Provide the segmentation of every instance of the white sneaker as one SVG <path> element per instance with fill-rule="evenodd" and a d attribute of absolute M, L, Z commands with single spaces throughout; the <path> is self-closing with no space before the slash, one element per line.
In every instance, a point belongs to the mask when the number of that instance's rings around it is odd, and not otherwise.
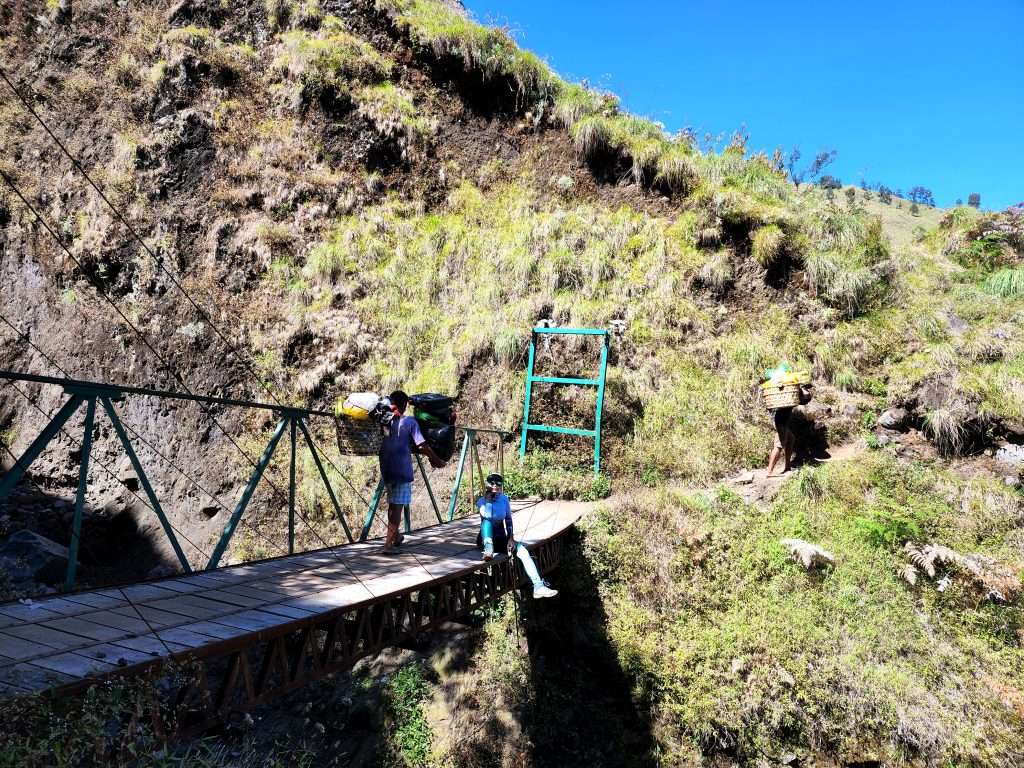
<path fill-rule="evenodd" d="M 558 591 L 545 585 L 533 588 L 533 596 L 535 599 L 540 598 L 549 598 L 557 595 Z"/>

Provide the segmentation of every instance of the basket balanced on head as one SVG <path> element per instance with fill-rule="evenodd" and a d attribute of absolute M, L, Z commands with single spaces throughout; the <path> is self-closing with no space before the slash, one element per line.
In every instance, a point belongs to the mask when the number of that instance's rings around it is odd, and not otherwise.
<path fill-rule="evenodd" d="M 771 409 L 785 407 L 790 407 L 800 405 L 800 400 L 801 388 L 799 384 L 775 384 L 771 382 L 767 382 L 762 388 L 762 394 L 765 406 Z"/>
<path fill-rule="evenodd" d="M 336 420 L 337 441 L 340 453 L 347 455 L 365 456 L 378 455 L 383 437 L 383 421 L 391 416 L 386 400 L 375 393 L 364 392 L 350 394 L 338 409 Z"/>
<path fill-rule="evenodd" d="M 765 372 L 767 380 L 761 386 L 762 395 L 765 407 L 772 409 L 791 407 L 797 406 L 803 403 L 806 396 L 803 391 L 803 387 L 811 382 L 809 373 L 805 371 L 794 371 L 787 363 L 782 363 L 776 368 Z"/>

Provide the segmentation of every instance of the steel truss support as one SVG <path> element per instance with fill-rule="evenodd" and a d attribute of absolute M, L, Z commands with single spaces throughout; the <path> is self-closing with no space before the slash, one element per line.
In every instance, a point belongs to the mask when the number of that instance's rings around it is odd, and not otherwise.
<path fill-rule="evenodd" d="M 162 660 L 54 689 L 50 695 L 68 696 L 111 678 L 148 675 L 159 681 L 164 700 L 148 702 L 161 733 L 186 737 L 224 720 L 229 714 L 261 705 L 327 675 L 351 669 L 358 660 L 389 647 L 407 644 L 445 622 L 455 621 L 527 583 L 518 559 L 501 556 L 485 569 L 478 567 L 406 590 L 175 655 L 178 670 L 172 675 Z M 564 535 L 531 546 L 539 571 L 546 574 L 558 566 L 563 548 Z"/>

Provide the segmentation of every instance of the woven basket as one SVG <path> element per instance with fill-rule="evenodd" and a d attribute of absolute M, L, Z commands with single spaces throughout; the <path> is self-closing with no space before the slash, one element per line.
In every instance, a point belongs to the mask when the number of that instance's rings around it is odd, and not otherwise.
<path fill-rule="evenodd" d="M 762 387 L 762 395 L 766 408 L 776 408 L 796 406 L 800 404 L 800 385 L 795 383 L 793 384 L 785 384 Z"/>
<path fill-rule="evenodd" d="M 374 419 L 358 420 L 342 415 L 336 418 L 336 427 L 338 447 L 341 454 L 363 456 L 378 455 L 383 437 L 383 431 L 381 425 Z"/>

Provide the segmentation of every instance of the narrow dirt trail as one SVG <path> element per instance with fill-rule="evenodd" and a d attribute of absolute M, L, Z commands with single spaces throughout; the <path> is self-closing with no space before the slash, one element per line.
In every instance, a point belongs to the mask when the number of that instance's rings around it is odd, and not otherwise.
<path fill-rule="evenodd" d="M 747 470 L 731 478 L 726 479 L 723 483 L 739 495 L 746 503 L 764 506 L 770 503 L 783 483 L 793 475 L 794 468 L 784 474 L 768 475 L 763 467 L 753 470 Z M 865 451 L 867 446 L 863 439 L 858 438 L 829 448 L 826 456 L 812 458 L 798 466 L 816 466 L 826 463 L 854 458 Z"/>

